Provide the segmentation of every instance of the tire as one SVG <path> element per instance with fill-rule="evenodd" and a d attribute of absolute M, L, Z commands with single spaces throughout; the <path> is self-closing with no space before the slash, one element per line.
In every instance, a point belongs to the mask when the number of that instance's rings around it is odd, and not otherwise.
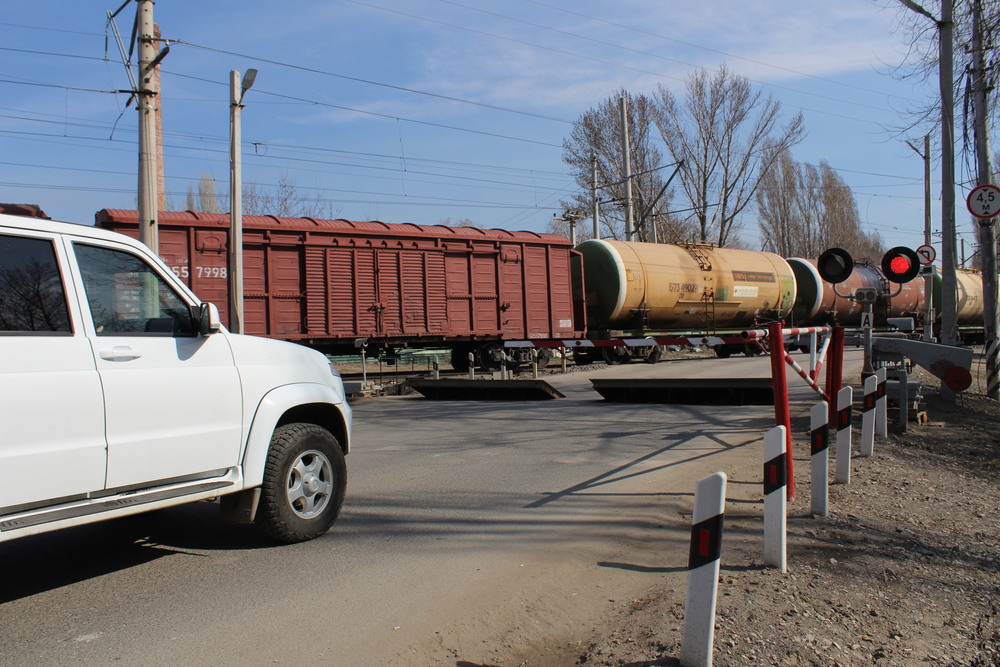
<path fill-rule="evenodd" d="M 327 532 L 339 514 L 344 499 L 346 484 L 346 464 L 343 452 L 336 438 L 324 428 L 313 424 L 293 423 L 277 428 L 272 437 L 264 472 L 257 522 L 263 532 L 275 540 L 286 543 L 302 542 L 319 536 Z"/>

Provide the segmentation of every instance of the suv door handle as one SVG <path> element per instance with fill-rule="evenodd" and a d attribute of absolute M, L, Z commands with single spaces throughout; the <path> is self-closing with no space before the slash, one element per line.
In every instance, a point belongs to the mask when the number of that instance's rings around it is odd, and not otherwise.
<path fill-rule="evenodd" d="M 141 353 L 137 352 L 128 346 L 116 346 L 109 350 L 103 350 L 99 352 L 100 358 L 109 361 L 129 361 L 141 357 Z"/>

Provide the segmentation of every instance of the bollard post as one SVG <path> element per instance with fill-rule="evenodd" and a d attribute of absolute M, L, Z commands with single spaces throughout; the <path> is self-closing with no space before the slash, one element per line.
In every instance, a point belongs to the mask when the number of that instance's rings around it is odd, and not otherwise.
<path fill-rule="evenodd" d="M 472 380 L 475 378 L 474 371 L 475 354 L 472 352 L 468 352 L 469 368 L 469 379 Z"/>
<path fill-rule="evenodd" d="M 768 332 L 774 401 L 775 424 L 785 428 L 787 460 L 789 479 L 786 490 L 789 497 L 794 498 L 795 489 L 792 456 L 792 444 L 790 434 L 790 414 L 788 400 L 788 388 L 785 364 L 784 337 L 782 331 L 784 322 L 776 322 L 769 325 Z"/>
<path fill-rule="evenodd" d="M 828 422 L 833 426 L 836 422 L 837 397 L 842 385 L 843 365 L 844 328 L 834 326 L 830 335 L 830 357 L 827 362 L 826 394 L 830 402 L 829 407 Z"/>
<path fill-rule="evenodd" d="M 825 517 L 829 515 L 829 450 L 828 404 L 825 400 L 813 405 L 810 414 L 811 485 L 811 514 L 818 516 Z"/>
<path fill-rule="evenodd" d="M 562 360 L 561 358 L 561 370 L 564 375 L 567 371 L 567 348 L 562 346 L 561 351 Z"/>
<path fill-rule="evenodd" d="M 873 455 L 876 416 L 877 388 L 877 379 L 875 375 L 871 375 L 864 380 L 863 387 L 863 405 L 860 450 L 860 456 L 868 457 Z"/>
<path fill-rule="evenodd" d="M 876 432 L 879 437 L 886 438 L 888 433 L 887 426 L 887 398 L 886 391 L 887 369 L 884 367 L 877 369 L 875 376 L 877 378 L 876 401 Z"/>
<path fill-rule="evenodd" d="M 716 604 L 717 596 L 727 475 L 721 471 L 697 481 L 688 566 L 688 584 L 686 596 L 683 634 L 680 661 L 684 667 L 710 667 L 712 663 Z"/>
<path fill-rule="evenodd" d="M 538 356 L 538 349 L 533 347 L 531 351 L 532 363 L 532 367 L 533 379 L 539 379 Z"/>
<path fill-rule="evenodd" d="M 436 354 L 433 358 L 433 376 L 435 380 L 440 379 L 439 360 Z"/>
<path fill-rule="evenodd" d="M 766 566 L 779 568 L 783 572 L 787 571 L 786 545 L 787 541 L 786 519 L 787 511 L 786 489 L 788 468 L 785 441 L 785 427 L 780 425 L 767 431 L 764 438 L 764 475 L 763 479 L 764 495 L 764 562 Z"/>
<path fill-rule="evenodd" d="M 837 419 L 836 426 L 837 430 L 836 441 L 836 482 L 846 484 L 850 484 L 851 462 L 851 406 L 853 399 L 853 387 L 844 387 L 837 393 Z"/>

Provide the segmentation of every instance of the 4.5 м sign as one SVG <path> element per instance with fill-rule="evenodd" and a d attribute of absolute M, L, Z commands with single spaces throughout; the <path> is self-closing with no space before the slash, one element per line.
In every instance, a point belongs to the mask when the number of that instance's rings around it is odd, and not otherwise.
<path fill-rule="evenodd" d="M 971 214 L 976 217 L 982 219 L 987 219 L 995 217 L 1000 213 L 1000 188 L 994 185 L 986 184 L 974 188 L 967 197 L 967 207 Z"/>

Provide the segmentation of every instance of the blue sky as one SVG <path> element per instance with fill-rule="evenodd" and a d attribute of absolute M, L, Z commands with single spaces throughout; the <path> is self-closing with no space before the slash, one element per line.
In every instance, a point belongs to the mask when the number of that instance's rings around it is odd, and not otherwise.
<path fill-rule="evenodd" d="M 889 73 L 906 51 L 907 35 L 898 29 L 901 10 L 888 0 L 840 0 L 834 3 L 793 0 L 708 1 L 592 0 L 343 0 L 266 2 L 262 0 L 158 0 L 153 15 L 172 48 L 162 65 L 166 190 L 172 208 L 183 209 L 187 190 L 204 172 L 215 176 L 219 193 L 228 190 L 228 71 L 259 70 L 243 114 L 244 179 L 269 186 L 287 178 L 303 192 L 326 199 L 336 217 L 433 224 L 445 219 L 469 219 L 482 226 L 540 231 L 576 186 L 561 158 L 561 144 L 578 115 L 624 88 L 635 93 L 652 93 L 660 82 L 681 94 L 684 78 L 698 67 L 714 70 L 723 63 L 783 103 L 786 116 L 802 111 L 808 135 L 792 152 L 796 160 L 816 164 L 825 159 L 854 190 L 864 226 L 880 231 L 888 245 L 920 245 L 923 240 L 923 161 L 889 129 L 906 123 L 900 111 L 934 96 L 936 84 L 899 82 Z M 97 209 L 136 207 L 137 114 L 124 95 L 101 92 L 128 88 L 128 80 L 107 25 L 107 12 L 117 10 L 124 0 L 41 3 L 36 0 L 5 0 L 0 7 L 0 201 L 40 204 L 53 218 L 90 223 Z M 132 2 L 116 19 L 127 41 L 136 7 Z M 940 229 L 939 176 L 934 163 L 934 229 Z M 959 229 L 971 252 L 973 234 L 962 209 L 958 211 Z M 756 247 L 758 236 L 752 214 L 745 224 L 744 239 Z"/>

